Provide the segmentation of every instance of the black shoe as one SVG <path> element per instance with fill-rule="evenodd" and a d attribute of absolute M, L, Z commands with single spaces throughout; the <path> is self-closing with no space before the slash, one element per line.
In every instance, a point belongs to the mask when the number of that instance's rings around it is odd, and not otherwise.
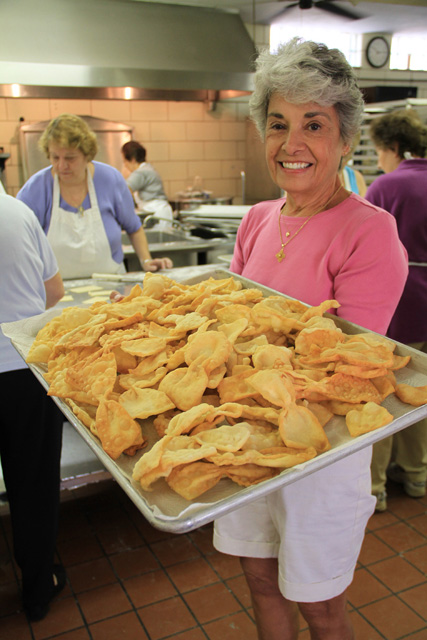
<path fill-rule="evenodd" d="M 28 619 L 32 622 L 40 621 L 45 618 L 50 608 L 50 602 L 64 589 L 66 582 L 66 573 L 64 567 L 58 564 L 54 564 L 54 575 L 56 579 L 56 583 L 53 588 L 52 594 L 48 602 L 44 604 L 28 606 L 24 608 Z"/>

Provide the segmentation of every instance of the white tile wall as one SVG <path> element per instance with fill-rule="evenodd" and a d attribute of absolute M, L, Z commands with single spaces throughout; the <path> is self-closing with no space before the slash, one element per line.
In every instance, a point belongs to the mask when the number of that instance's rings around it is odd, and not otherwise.
<path fill-rule="evenodd" d="M 201 177 L 204 187 L 218 196 L 231 196 L 235 205 L 241 203 L 241 181 L 240 172 L 245 169 L 246 148 L 245 139 L 245 122 L 248 116 L 248 98 L 234 98 L 217 103 L 214 110 L 209 111 L 207 104 L 202 102 L 99 100 L 0 98 L 0 144 L 11 156 L 6 163 L 5 179 L 8 192 L 15 196 L 22 184 L 23 179 L 19 147 L 19 128 L 22 117 L 26 124 L 50 119 L 64 112 L 93 116 L 125 123 L 133 128 L 133 137 L 146 147 L 148 160 L 158 169 L 163 178 L 166 191 L 170 199 L 174 199 L 176 194 L 192 184 L 196 175 Z M 418 85 L 418 97 L 427 99 L 427 74 L 419 72 L 401 80 L 401 85 L 414 84 Z M 365 79 L 366 71 L 358 70 L 362 86 L 369 84 L 396 84 L 391 80 L 392 73 L 377 72 Z M 258 48 L 268 47 L 268 27 L 245 25 L 254 38 Z"/>
<path fill-rule="evenodd" d="M 5 177 L 8 192 L 15 196 L 22 184 L 22 170 L 19 149 L 19 134 L 20 118 L 24 118 L 25 124 L 50 119 L 65 112 L 87 115 L 125 123 L 133 128 L 133 137 L 146 147 L 148 160 L 157 168 L 163 178 L 166 191 L 170 199 L 174 199 L 177 192 L 191 186 L 196 175 L 201 177 L 204 187 L 218 196 L 232 196 L 234 204 L 239 204 L 241 198 L 240 171 L 244 169 L 245 147 L 245 119 L 248 113 L 247 99 L 217 103 L 215 111 L 208 111 L 208 105 L 202 102 L 101 100 L 22 99 L 18 98 L 1 98 L 0 103 L 0 144 L 11 156 L 6 163 Z"/>

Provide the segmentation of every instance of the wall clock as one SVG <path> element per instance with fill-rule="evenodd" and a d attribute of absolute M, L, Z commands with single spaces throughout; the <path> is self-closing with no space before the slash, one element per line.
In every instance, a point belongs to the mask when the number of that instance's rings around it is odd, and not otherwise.
<path fill-rule="evenodd" d="M 389 45 L 387 41 L 384 37 L 380 36 L 376 36 L 370 39 L 366 47 L 366 57 L 368 62 L 372 67 L 377 68 L 381 68 L 388 62 L 390 54 L 390 50 Z"/>

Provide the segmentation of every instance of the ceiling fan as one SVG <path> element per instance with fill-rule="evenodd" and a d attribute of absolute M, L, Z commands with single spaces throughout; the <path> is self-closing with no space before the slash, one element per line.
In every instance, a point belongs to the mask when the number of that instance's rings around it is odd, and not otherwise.
<path fill-rule="evenodd" d="M 361 19 L 363 16 L 349 9 L 345 8 L 340 5 L 335 4 L 335 0 L 299 0 L 290 4 L 272 18 L 275 20 L 280 16 L 284 16 L 287 12 L 295 7 L 303 10 L 307 10 L 316 7 L 316 8 L 334 15 L 353 20 Z"/>

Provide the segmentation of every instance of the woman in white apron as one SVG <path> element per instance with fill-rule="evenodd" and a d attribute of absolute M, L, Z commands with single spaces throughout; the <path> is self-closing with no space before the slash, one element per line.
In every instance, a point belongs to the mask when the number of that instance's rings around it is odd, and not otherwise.
<path fill-rule="evenodd" d="M 126 272 L 123 262 L 122 229 L 126 231 L 143 269 L 149 271 L 173 267 L 170 258 L 152 259 L 145 234 L 139 218 L 135 213 L 133 201 L 123 176 L 118 170 L 106 164 L 92 161 L 98 150 L 96 137 L 82 118 L 69 114 L 64 114 L 50 122 L 40 140 L 39 145 L 51 162 L 51 166 L 40 171 L 31 177 L 16 196 L 24 202 L 34 211 L 47 235 L 56 256 L 63 279 L 87 278 L 96 272 L 116 274 Z"/>
<path fill-rule="evenodd" d="M 133 195 L 138 208 L 151 213 L 159 220 L 155 228 L 165 228 L 169 227 L 173 219 L 173 212 L 166 195 L 161 177 L 157 171 L 146 161 L 146 150 L 141 144 L 135 141 L 129 141 L 122 146 L 121 150 L 125 167 L 131 173 L 126 181 Z"/>
<path fill-rule="evenodd" d="M 110 246 L 102 220 L 94 187 L 91 172 L 87 170 L 87 181 L 91 207 L 76 214 L 60 207 L 60 189 L 58 175 L 54 175 L 53 201 L 51 222 L 47 236 L 57 258 L 60 272 L 63 278 L 82 278 L 87 277 L 94 273 L 125 273 L 124 263 L 118 263 L 112 258 Z"/>

